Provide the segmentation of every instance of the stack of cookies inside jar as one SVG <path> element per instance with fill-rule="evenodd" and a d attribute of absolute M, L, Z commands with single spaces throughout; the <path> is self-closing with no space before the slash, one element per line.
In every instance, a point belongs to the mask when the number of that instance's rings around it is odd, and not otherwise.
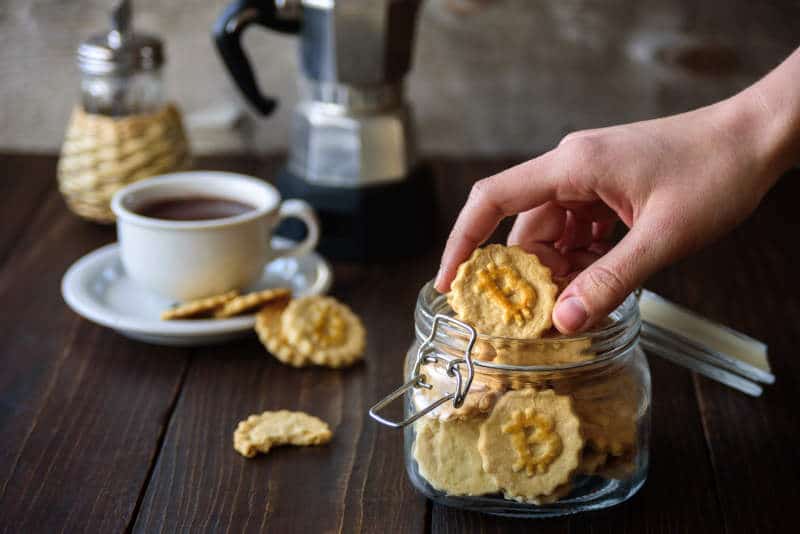
<path fill-rule="evenodd" d="M 456 335 L 436 337 L 436 350 L 443 358 L 429 360 L 420 372 L 427 387 L 415 387 L 408 392 L 407 414 L 426 413 L 407 428 L 407 466 L 412 481 L 425 495 L 447 504 L 513 515 L 538 515 L 530 511 L 542 510 L 541 515 L 555 515 L 616 504 L 632 495 L 643 483 L 646 473 L 650 385 L 646 360 L 638 345 L 639 320 L 634 296 L 592 331 L 579 336 L 563 337 L 552 326 L 551 315 L 560 289 L 537 257 L 517 247 L 490 245 L 478 250 L 460 268 L 448 295 L 439 295 L 429 284 L 420 295 L 416 313 L 418 339 L 409 352 L 406 367 L 409 376 L 422 338 L 426 335 L 426 318 L 441 312 L 473 327 L 479 336 L 471 351 L 475 374 L 462 403 L 445 402 L 432 410 L 428 408 L 457 386 L 447 362 L 460 356 L 466 341 Z M 458 371 L 466 381 L 463 365 Z"/>

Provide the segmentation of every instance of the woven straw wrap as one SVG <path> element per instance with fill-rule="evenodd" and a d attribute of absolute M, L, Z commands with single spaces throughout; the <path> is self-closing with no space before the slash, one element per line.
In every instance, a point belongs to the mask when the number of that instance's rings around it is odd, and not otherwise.
<path fill-rule="evenodd" d="M 69 123 L 58 166 L 59 187 L 70 209 L 80 216 L 97 222 L 110 223 L 116 219 L 110 209 L 110 199 L 117 190 L 130 183 L 156 175 L 188 168 L 190 164 L 189 147 L 183 127 L 180 112 L 170 103 L 154 113 L 135 115 L 118 118 L 86 113 L 79 106 L 74 109 Z"/>

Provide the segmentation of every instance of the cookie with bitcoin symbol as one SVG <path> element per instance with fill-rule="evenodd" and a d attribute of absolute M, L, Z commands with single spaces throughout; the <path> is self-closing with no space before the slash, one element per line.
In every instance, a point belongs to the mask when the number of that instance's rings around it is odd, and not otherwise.
<path fill-rule="evenodd" d="M 572 474 L 579 466 L 584 443 L 580 431 L 580 422 L 573 410 L 569 396 L 558 395 L 552 390 L 529 389 L 505 392 L 481 427 L 477 446 L 482 458 L 483 469 L 490 475 L 508 498 L 531 502 L 552 494 L 569 481 Z"/>
<path fill-rule="evenodd" d="M 361 320 L 349 307 L 331 297 L 317 296 L 308 296 L 291 301 L 281 317 L 281 330 L 289 345 L 299 354 L 306 357 L 314 364 L 330 367 L 342 367 L 350 365 L 361 359 L 365 348 L 366 332 Z"/>
<path fill-rule="evenodd" d="M 459 318 L 473 325 L 480 333 L 496 336 L 532 339 L 539 337 L 553 325 L 551 317 L 558 289 L 552 280 L 550 270 L 542 264 L 537 257 L 516 246 L 510 247 L 494 244 L 475 250 L 471 257 L 460 265 L 448 296 L 448 302 Z"/>

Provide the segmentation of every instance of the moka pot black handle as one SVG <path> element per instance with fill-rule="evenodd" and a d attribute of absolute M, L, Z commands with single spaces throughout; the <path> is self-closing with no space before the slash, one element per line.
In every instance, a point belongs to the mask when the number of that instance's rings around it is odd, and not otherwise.
<path fill-rule="evenodd" d="M 253 23 L 284 33 L 298 33 L 301 26 L 300 21 L 280 18 L 274 0 L 236 0 L 226 7 L 215 23 L 212 30 L 214 41 L 226 67 L 241 91 L 254 107 L 263 115 L 270 115 L 278 103 L 274 98 L 264 95 L 259 88 L 251 63 L 241 45 L 241 38 L 245 30 Z"/>

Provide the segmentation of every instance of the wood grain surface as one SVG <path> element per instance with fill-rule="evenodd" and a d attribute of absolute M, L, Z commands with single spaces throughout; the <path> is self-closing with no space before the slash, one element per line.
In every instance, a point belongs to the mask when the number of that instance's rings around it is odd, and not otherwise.
<path fill-rule="evenodd" d="M 369 405 L 400 383 L 402 359 L 413 335 L 412 312 L 418 289 L 435 274 L 441 243 L 472 182 L 507 166 L 511 161 L 434 159 L 439 220 L 432 232 L 436 245 L 423 257 L 372 265 L 336 263 L 333 293 L 361 313 L 369 333 L 366 362 L 348 370 L 292 369 L 276 363 L 253 337 L 222 346 L 187 349 L 157 347 L 132 341 L 77 317 L 60 299 L 60 280 L 67 267 L 86 252 L 114 240 L 114 229 L 82 222 L 66 210 L 55 185 L 55 157 L 0 154 L 3 223 L 0 227 L 0 454 L 0 531 L 5 532 L 497 532 L 793 532 L 793 505 L 800 500 L 800 427 L 794 409 L 800 384 L 800 285 L 797 275 L 800 214 L 794 205 L 800 191 L 797 172 L 783 179 L 752 219 L 720 242 L 655 276 L 647 286 L 667 297 L 768 342 L 777 383 L 756 400 L 652 357 L 653 415 L 650 475 L 643 490 L 628 502 L 609 510 L 544 521 L 509 520 L 432 505 L 414 490 L 404 475 L 401 433 L 377 426 L 365 415 Z M 249 461 L 232 451 L 232 431 L 237 421 L 251 413 L 280 408 L 305 410 L 328 421 L 336 433 L 332 442 L 322 447 L 278 449 Z M 272 177 L 282 158 L 219 158 L 203 158 L 197 165 Z"/>

